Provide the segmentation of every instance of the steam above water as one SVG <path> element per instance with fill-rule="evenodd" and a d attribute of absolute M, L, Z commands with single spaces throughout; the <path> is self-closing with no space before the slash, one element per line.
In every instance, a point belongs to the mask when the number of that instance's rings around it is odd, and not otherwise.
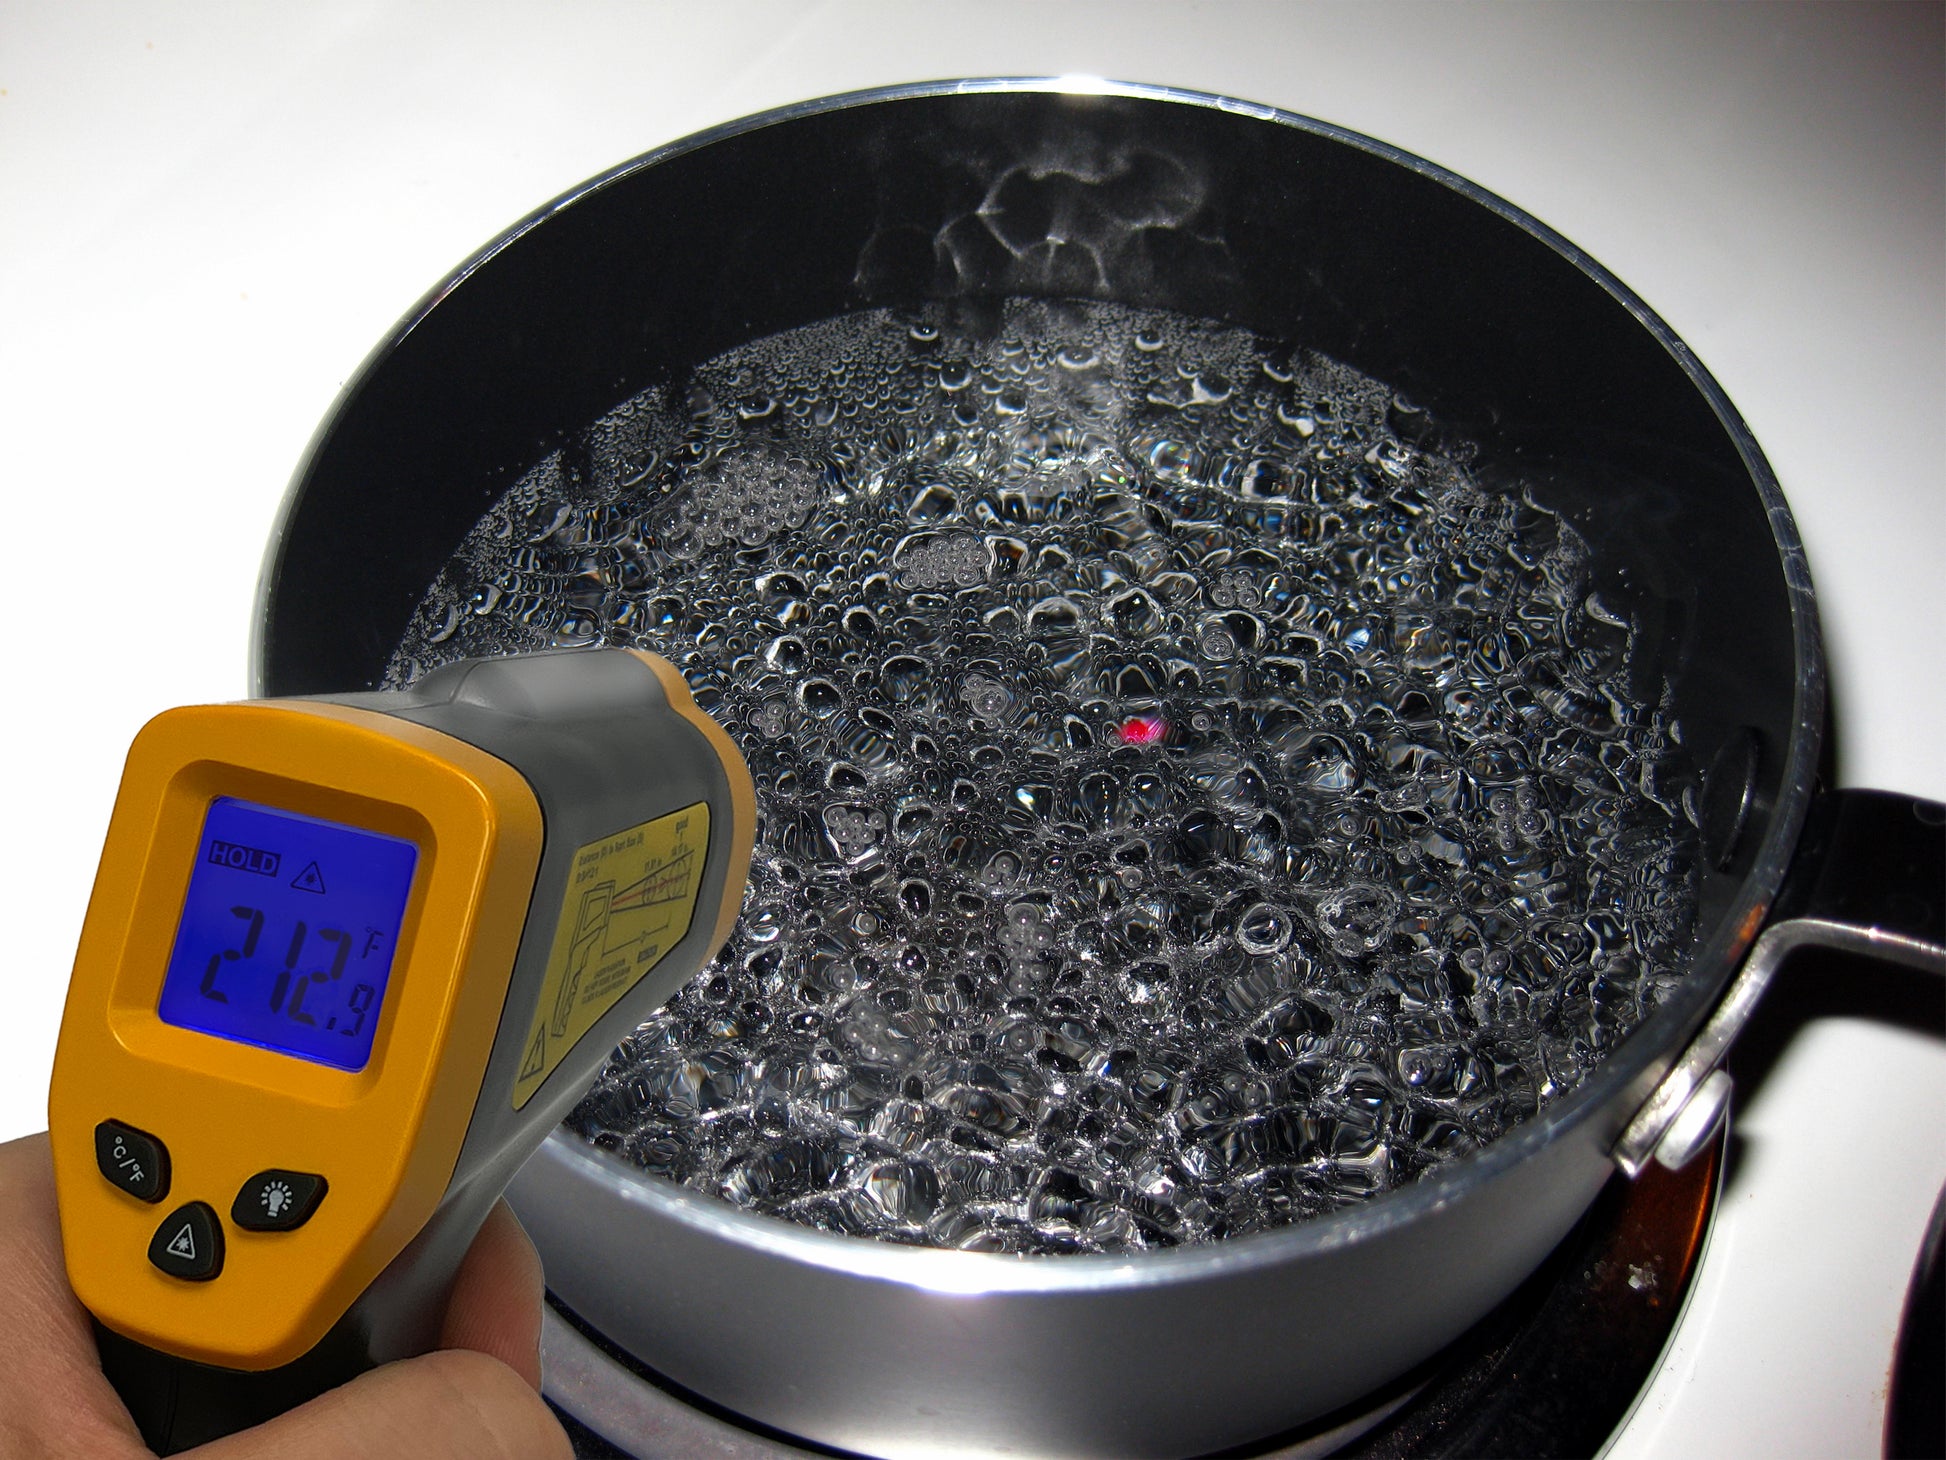
<path fill-rule="evenodd" d="M 1680 734 L 1659 705 L 1631 701 L 1629 620 L 1591 589 L 1587 545 L 1546 507 L 1475 480 L 1469 451 L 1376 381 L 1230 328 L 1119 306 L 1014 302 L 979 315 L 860 313 L 756 342 L 624 405 L 523 480 L 481 522 L 427 596 L 391 668 L 396 683 L 454 657 L 603 642 L 641 646 L 672 659 L 747 756 L 762 819 L 742 919 L 717 961 L 617 1051 L 569 1125 L 653 1173 L 802 1224 L 902 1242 L 1017 1252 L 1123 1251 L 1224 1238 L 1335 1209 L 1492 1140 L 1576 1084 L 1674 979 L 1692 930 L 1694 876 Z"/>

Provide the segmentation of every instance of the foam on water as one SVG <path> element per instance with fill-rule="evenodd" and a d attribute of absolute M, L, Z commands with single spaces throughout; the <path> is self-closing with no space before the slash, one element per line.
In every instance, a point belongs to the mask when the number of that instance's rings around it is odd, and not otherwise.
<path fill-rule="evenodd" d="M 1425 414 L 1348 368 L 1211 324 L 1115 306 L 1016 302 L 981 316 L 856 314 L 745 346 L 619 409 L 526 477 L 484 518 L 426 598 L 391 668 L 396 683 L 454 657 L 600 642 L 640 645 L 672 659 L 747 755 L 762 818 L 742 919 L 718 960 L 616 1052 L 570 1126 L 652 1172 L 802 1224 L 903 1242 L 1019 1252 L 1121 1251 L 1209 1240 L 1300 1219 L 1390 1187 L 1495 1138 L 1571 1087 L 1643 1016 L 1676 973 L 1692 931 L 1694 872 L 1680 735 L 1663 706 L 1631 700 L 1629 620 L 1591 590 L 1587 547 L 1567 523 L 1519 491 L 1488 490 Z"/>

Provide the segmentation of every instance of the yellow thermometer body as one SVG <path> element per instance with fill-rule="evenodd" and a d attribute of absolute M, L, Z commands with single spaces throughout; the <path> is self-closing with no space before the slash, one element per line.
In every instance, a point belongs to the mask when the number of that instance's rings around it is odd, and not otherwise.
<path fill-rule="evenodd" d="M 634 651 L 596 650 L 455 663 L 403 691 L 187 708 L 159 715 L 132 745 L 80 941 L 57 1051 L 48 1113 L 69 1279 L 96 1321 L 105 1366 L 153 1446 L 167 1453 L 260 1421 L 369 1367 L 431 1346 L 457 1262 L 507 1180 L 585 1089 L 609 1050 L 704 964 L 726 937 L 740 902 L 754 830 L 754 796 L 740 756 L 667 663 Z"/>

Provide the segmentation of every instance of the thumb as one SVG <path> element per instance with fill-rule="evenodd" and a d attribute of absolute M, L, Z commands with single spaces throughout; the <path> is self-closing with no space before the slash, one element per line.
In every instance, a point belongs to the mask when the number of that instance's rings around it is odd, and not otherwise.
<path fill-rule="evenodd" d="M 535 1249 L 504 1198 L 490 1211 L 458 1271 L 448 1303 L 439 1345 L 443 1349 L 468 1349 L 500 1359 L 522 1375 L 536 1391 L 541 1387 L 539 1344 L 544 1287 L 541 1264 Z"/>

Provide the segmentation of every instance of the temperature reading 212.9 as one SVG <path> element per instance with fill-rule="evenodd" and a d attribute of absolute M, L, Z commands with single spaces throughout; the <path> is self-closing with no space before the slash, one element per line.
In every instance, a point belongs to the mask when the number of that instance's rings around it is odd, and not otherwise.
<path fill-rule="evenodd" d="M 307 1026 L 355 1038 L 362 1032 L 376 994 L 376 987 L 368 982 L 353 983 L 346 994 L 332 987 L 343 979 L 354 942 L 353 935 L 337 927 L 312 928 L 300 919 L 291 931 L 281 965 L 269 989 L 268 1011 Z M 231 916 L 242 921 L 238 945 L 211 954 L 198 987 L 202 997 L 227 1004 L 231 995 L 219 980 L 226 963 L 252 961 L 265 931 L 266 915 L 262 908 L 239 905 L 229 908 Z M 315 967 L 303 972 L 306 947 L 314 942 L 328 950 L 329 967 Z M 378 929 L 366 928 L 363 936 L 365 957 L 369 957 L 384 937 Z"/>
<path fill-rule="evenodd" d="M 369 1061 L 409 901 L 419 851 L 413 841 L 225 796 L 212 801 L 205 819 L 157 1009 L 165 1023 L 349 1070 L 361 1070 Z"/>

